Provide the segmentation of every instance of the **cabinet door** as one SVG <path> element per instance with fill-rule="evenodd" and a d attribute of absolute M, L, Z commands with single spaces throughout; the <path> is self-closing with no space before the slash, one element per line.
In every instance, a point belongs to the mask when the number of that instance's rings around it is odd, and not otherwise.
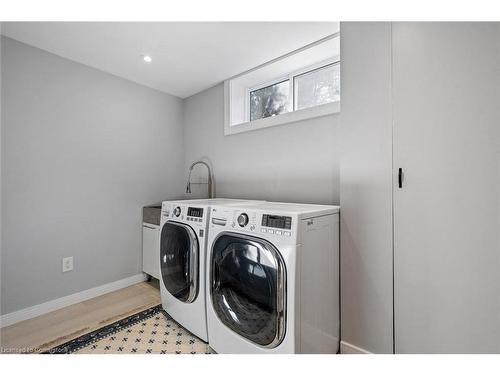
<path fill-rule="evenodd" d="M 159 227 L 157 226 L 151 225 L 143 225 L 143 272 L 144 272 L 158 279 L 159 279 L 160 259 L 159 232 Z"/>
<path fill-rule="evenodd" d="M 498 24 L 476 23 L 394 23 L 393 28 L 394 165 L 395 351 L 399 353 L 500 353 L 500 235 L 500 123 L 499 119 L 500 63 L 499 55 L 500 37 Z M 398 187 L 398 168 L 403 171 L 402 188 Z"/>

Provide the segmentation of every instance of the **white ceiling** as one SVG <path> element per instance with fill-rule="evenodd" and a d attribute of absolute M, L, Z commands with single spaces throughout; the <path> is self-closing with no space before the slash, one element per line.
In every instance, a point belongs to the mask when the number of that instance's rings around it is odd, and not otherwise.
<path fill-rule="evenodd" d="M 192 22 L 2 22 L 2 34 L 17 40 L 67 58 L 168 93 L 184 98 L 192 95 L 231 77 L 338 31 L 339 24 L 335 22 Z M 153 60 L 151 64 L 145 64 L 140 56 L 144 54 L 150 55 Z"/>

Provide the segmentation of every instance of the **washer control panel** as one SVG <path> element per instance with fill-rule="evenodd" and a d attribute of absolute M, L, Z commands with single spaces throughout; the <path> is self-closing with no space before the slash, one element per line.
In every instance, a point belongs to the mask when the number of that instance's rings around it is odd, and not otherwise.
<path fill-rule="evenodd" d="M 188 206 L 178 203 L 168 203 L 168 202 L 162 205 L 162 217 L 165 219 L 170 219 L 192 223 L 204 223 L 206 222 L 205 218 L 207 213 L 205 208 L 201 207 L 192 206 Z"/>
<path fill-rule="evenodd" d="M 188 207 L 187 210 L 187 221 L 202 222 L 203 218 L 204 209 L 203 208 L 193 207 Z"/>

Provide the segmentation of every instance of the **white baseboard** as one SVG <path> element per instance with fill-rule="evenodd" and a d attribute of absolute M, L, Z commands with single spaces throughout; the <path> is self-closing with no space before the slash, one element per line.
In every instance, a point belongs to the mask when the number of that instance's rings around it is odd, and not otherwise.
<path fill-rule="evenodd" d="M 29 319 L 78 303 L 101 295 L 115 291 L 146 280 L 147 276 L 143 273 L 141 273 L 130 277 L 79 292 L 43 303 L 16 311 L 0 316 L 0 327 L 4 327 Z"/>
<path fill-rule="evenodd" d="M 364 349 L 351 344 L 343 341 L 341 341 L 340 344 L 340 353 L 343 354 L 374 354 Z"/>

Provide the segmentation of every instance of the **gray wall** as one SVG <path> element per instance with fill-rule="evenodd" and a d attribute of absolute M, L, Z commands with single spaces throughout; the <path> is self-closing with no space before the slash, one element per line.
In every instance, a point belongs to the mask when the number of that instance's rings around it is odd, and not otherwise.
<path fill-rule="evenodd" d="M 375 353 L 392 353 L 393 346 L 392 217 L 392 122 L 391 77 L 391 23 L 341 23 L 342 88 L 340 193 L 341 199 L 341 341 Z"/>
<path fill-rule="evenodd" d="M 306 203 L 339 204 L 339 118 L 337 114 L 275 127 L 247 132 L 224 137 L 223 84 L 217 86 L 192 96 L 184 101 L 184 146 L 185 170 L 194 161 L 201 158 L 207 158 L 213 163 L 218 197 L 230 197 Z M 192 187 L 194 196 L 204 196 L 207 186 L 196 185 Z"/>
<path fill-rule="evenodd" d="M 2 38 L 2 149 L 2 270 L 2 314 L 10 312 L 140 273 L 141 269 L 141 205 L 175 197 L 182 191 L 183 164 L 177 161 L 182 159 L 182 100 L 147 88 L 6 38 Z M 61 258 L 74 255 L 74 271 L 62 274 Z"/>
<path fill-rule="evenodd" d="M 2 89 L 1 91 L 2 81 L 1 69 L 2 63 L 2 40 L 1 35 L 0 37 L 0 294 L 2 289 L 2 271 L 1 267 L 2 261 L 2 232 L 3 228 L 1 211 L 2 213 L 2 185 L 1 181 L 2 165 L 2 133 L 1 129 L 2 119 L 2 99 L 1 101 L 2 95 Z M 0 314 L 1 316 L 2 307 L 1 294 L 0 297 Z M 2 22 L 0 22 L 0 35 L 2 30 Z M 2 339 L 0 334 L 0 346 Z"/>

